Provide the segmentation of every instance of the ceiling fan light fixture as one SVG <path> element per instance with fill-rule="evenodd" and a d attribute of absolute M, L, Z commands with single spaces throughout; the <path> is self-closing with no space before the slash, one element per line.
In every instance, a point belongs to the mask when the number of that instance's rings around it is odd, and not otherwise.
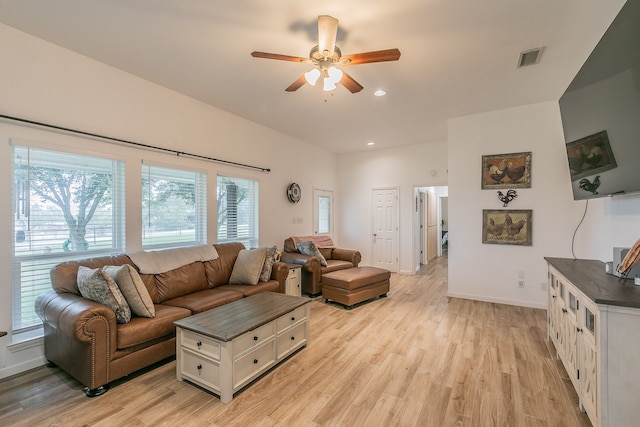
<path fill-rule="evenodd" d="M 331 91 L 336 89 L 336 82 L 333 81 L 330 77 L 326 77 L 325 79 L 324 77 L 324 83 L 323 90 L 326 91 Z"/>
<path fill-rule="evenodd" d="M 310 85 L 314 86 L 321 75 L 321 73 L 319 69 L 315 68 L 310 71 L 304 74 L 305 78 L 305 79 Z"/>
<path fill-rule="evenodd" d="M 343 76 L 343 72 L 339 69 L 333 66 L 331 66 L 328 70 L 328 74 L 330 79 L 335 83 L 337 83 L 341 80 Z"/>

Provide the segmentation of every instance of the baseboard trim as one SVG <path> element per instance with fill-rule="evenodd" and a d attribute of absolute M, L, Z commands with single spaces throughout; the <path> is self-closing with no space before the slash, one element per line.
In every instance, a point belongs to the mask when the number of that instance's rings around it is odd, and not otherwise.
<path fill-rule="evenodd" d="M 22 373 L 29 370 L 34 369 L 41 366 L 46 365 L 47 361 L 44 355 L 36 358 L 29 360 L 0 369 L 0 379 L 6 378 L 15 375 Z"/>
<path fill-rule="evenodd" d="M 509 305 L 525 307 L 530 308 L 542 309 L 547 310 L 547 305 L 545 304 L 533 303 L 529 301 L 521 301 L 505 299 L 497 298 L 493 298 L 484 296 L 467 294 L 452 292 L 448 292 L 447 295 L 449 297 L 472 300 L 493 303 Z"/>

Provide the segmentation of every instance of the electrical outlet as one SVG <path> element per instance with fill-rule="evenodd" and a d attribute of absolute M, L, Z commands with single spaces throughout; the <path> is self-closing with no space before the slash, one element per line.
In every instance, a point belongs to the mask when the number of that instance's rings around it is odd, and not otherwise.
<path fill-rule="evenodd" d="M 523 288 L 525 287 L 525 283 L 524 280 L 519 280 L 518 283 L 519 288 Z"/>
<path fill-rule="evenodd" d="M 541 282 L 540 285 L 540 290 L 545 291 L 547 290 L 547 282 Z"/>

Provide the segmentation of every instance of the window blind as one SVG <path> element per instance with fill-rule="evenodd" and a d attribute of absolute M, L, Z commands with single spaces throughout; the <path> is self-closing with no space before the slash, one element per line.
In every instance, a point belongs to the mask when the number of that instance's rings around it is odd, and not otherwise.
<path fill-rule="evenodd" d="M 259 242 L 258 231 L 258 182 L 253 180 L 220 175 L 217 179 L 217 239 L 219 243 L 236 241 L 241 242 L 248 248 L 257 247 Z"/>

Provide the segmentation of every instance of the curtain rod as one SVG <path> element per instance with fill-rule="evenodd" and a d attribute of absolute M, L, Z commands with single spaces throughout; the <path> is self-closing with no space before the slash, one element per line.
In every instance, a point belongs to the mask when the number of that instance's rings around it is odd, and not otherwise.
<path fill-rule="evenodd" d="M 0 118 L 38 126 L 45 127 L 62 131 L 69 132 L 91 137 L 103 139 L 115 142 L 127 144 L 143 148 L 148 149 L 172 153 L 178 156 L 185 156 L 224 164 L 256 170 L 267 173 L 271 171 L 271 169 L 230 161 L 210 157 L 201 155 L 184 152 L 176 150 L 164 148 L 117 138 L 102 135 L 54 125 L 6 115 L 0 113 Z"/>

